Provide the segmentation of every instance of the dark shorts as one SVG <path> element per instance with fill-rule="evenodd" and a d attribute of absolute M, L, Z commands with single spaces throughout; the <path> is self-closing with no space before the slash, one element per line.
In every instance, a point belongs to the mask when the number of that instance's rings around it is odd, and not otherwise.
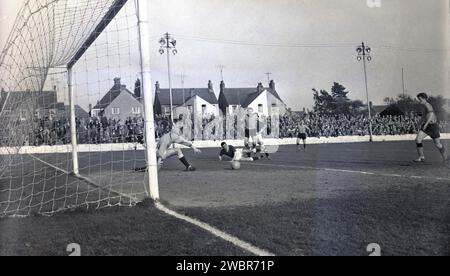
<path fill-rule="evenodd" d="M 256 129 L 245 129 L 245 138 L 248 138 L 256 136 L 257 132 Z"/>
<path fill-rule="evenodd" d="M 298 135 L 298 139 L 306 140 L 307 139 L 307 135 L 304 133 L 299 133 Z"/>
<path fill-rule="evenodd" d="M 425 133 L 433 139 L 437 139 L 441 137 L 440 134 L 439 125 L 437 124 L 429 124 L 425 130 L 424 129 L 424 133 Z"/>

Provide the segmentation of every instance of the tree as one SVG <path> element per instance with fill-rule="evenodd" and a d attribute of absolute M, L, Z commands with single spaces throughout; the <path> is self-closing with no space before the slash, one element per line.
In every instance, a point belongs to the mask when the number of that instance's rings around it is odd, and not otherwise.
<path fill-rule="evenodd" d="M 331 94 L 333 98 L 335 106 L 334 107 L 334 113 L 337 114 L 349 114 L 350 100 L 347 95 L 349 93 L 344 86 L 340 84 L 335 82 L 332 87 L 331 90 Z"/>
<path fill-rule="evenodd" d="M 364 104 L 359 100 L 353 100 L 353 101 L 348 98 L 349 91 L 342 85 L 336 82 L 334 82 L 331 90 L 331 94 L 325 90 L 318 91 L 315 89 L 313 89 L 314 105 L 314 111 L 319 114 L 324 115 L 337 115 L 341 114 L 348 115 L 353 115 L 358 114 L 361 108 Z"/>
<path fill-rule="evenodd" d="M 401 110 L 406 114 L 417 113 L 415 114 L 420 114 L 424 111 L 423 108 L 417 100 L 408 95 L 399 94 L 396 99 L 392 99 L 391 105 L 397 107 Z M 437 96 L 430 96 L 428 101 L 430 102 L 434 109 L 439 120 L 444 120 L 448 117 L 448 113 L 446 111 L 444 107 L 447 100 L 441 95 Z"/>
<path fill-rule="evenodd" d="M 317 91 L 316 89 L 313 89 L 313 93 L 314 101 L 315 103 L 313 108 L 315 113 L 317 113 L 321 115 L 328 115 L 332 113 L 333 113 L 334 107 L 335 105 L 333 97 L 326 91 L 324 90 Z"/>
<path fill-rule="evenodd" d="M 439 121 L 447 120 L 445 119 L 449 117 L 448 116 L 447 112 L 444 107 L 446 104 L 446 99 L 441 95 L 437 95 L 439 96 L 430 96 L 429 99 L 430 104 L 432 105 L 435 111 Z"/>
<path fill-rule="evenodd" d="M 360 100 L 354 100 L 350 102 L 349 111 L 351 116 L 352 115 L 357 115 L 361 114 L 361 108 L 364 107 L 364 103 Z"/>
<path fill-rule="evenodd" d="M 392 105 L 396 105 L 406 114 L 412 113 L 410 112 L 416 113 L 420 112 L 422 108 L 421 108 L 419 103 L 411 97 L 412 96 L 400 94 L 397 98 Z"/>

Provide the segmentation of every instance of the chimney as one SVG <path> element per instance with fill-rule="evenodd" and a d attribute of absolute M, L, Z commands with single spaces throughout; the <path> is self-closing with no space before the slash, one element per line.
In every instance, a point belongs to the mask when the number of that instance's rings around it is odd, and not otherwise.
<path fill-rule="evenodd" d="M 120 86 L 121 84 L 121 78 L 117 78 L 119 77 L 115 78 L 114 79 L 114 83 L 116 86 Z"/>
<path fill-rule="evenodd" d="M 155 84 L 155 92 L 158 93 L 160 92 L 160 84 L 158 80 Z"/>
<path fill-rule="evenodd" d="M 211 80 L 209 80 L 208 84 L 208 88 L 209 90 L 213 90 L 213 84 Z"/>
<path fill-rule="evenodd" d="M 264 89 L 264 88 L 262 84 L 263 83 L 258 83 L 257 90 L 258 93 L 263 91 Z"/>
<path fill-rule="evenodd" d="M 276 90 L 276 88 L 274 80 L 271 80 L 269 86 L 271 90 Z"/>
<path fill-rule="evenodd" d="M 141 98 L 141 84 L 140 79 L 137 79 L 135 83 L 135 86 L 134 93 L 137 98 Z"/>

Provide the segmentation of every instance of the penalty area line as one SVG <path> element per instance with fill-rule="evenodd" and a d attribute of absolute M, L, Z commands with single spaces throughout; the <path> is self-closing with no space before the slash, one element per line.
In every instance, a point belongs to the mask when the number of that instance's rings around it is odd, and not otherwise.
<path fill-rule="evenodd" d="M 155 203 L 155 206 L 161 211 L 169 215 L 199 227 L 213 235 L 233 244 L 234 245 L 240 248 L 257 256 L 268 257 L 275 255 L 265 250 L 259 248 L 246 242 L 241 240 L 238 238 L 224 232 L 206 223 L 200 221 L 178 213 L 169 209 L 160 203 Z"/>
<path fill-rule="evenodd" d="M 375 176 L 379 176 L 397 178 L 403 178 L 423 180 L 429 180 L 446 181 L 450 182 L 450 178 L 434 177 L 421 176 L 409 175 L 393 174 L 383 173 L 369 172 L 352 170 L 338 169 L 327 168 L 315 167 L 300 166 L 288 165 L 266 164 L 258 164 L 254 162 L 246 162 L 246 164 L 256 166 L 273 167 L 288 168 L 292 168 L 306 170 L 310 170 L 323 171 L 343 173 L 357 174 Z"/>

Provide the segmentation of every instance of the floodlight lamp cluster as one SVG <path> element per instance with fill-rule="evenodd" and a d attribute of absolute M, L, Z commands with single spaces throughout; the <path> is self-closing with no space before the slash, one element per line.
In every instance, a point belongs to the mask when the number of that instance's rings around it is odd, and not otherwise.
<path fill-rule="evenodd" d="M 164 38 L 163 36 L 159 41 L 160 47 L 159 53 L 162 55 L 166 53 L 167 52 L 165 51 L 170 52 L 174 55 L 176 55 L 178 54 L 178 50 L 176 49 L 177 41 L 171 37 L 170 36 L 169 34 L 166 34 Z"/>
<path fill-rule="evenodd" d="M 357 60 L 360 61 L 364 60 L 371 61 L 372 59 L 371 55 L 370 55 L 372 51 L 370 47 L 364 45 L 364 43 L 361 44 L 361 45 L 356 48 L 357 56 Z"/>

